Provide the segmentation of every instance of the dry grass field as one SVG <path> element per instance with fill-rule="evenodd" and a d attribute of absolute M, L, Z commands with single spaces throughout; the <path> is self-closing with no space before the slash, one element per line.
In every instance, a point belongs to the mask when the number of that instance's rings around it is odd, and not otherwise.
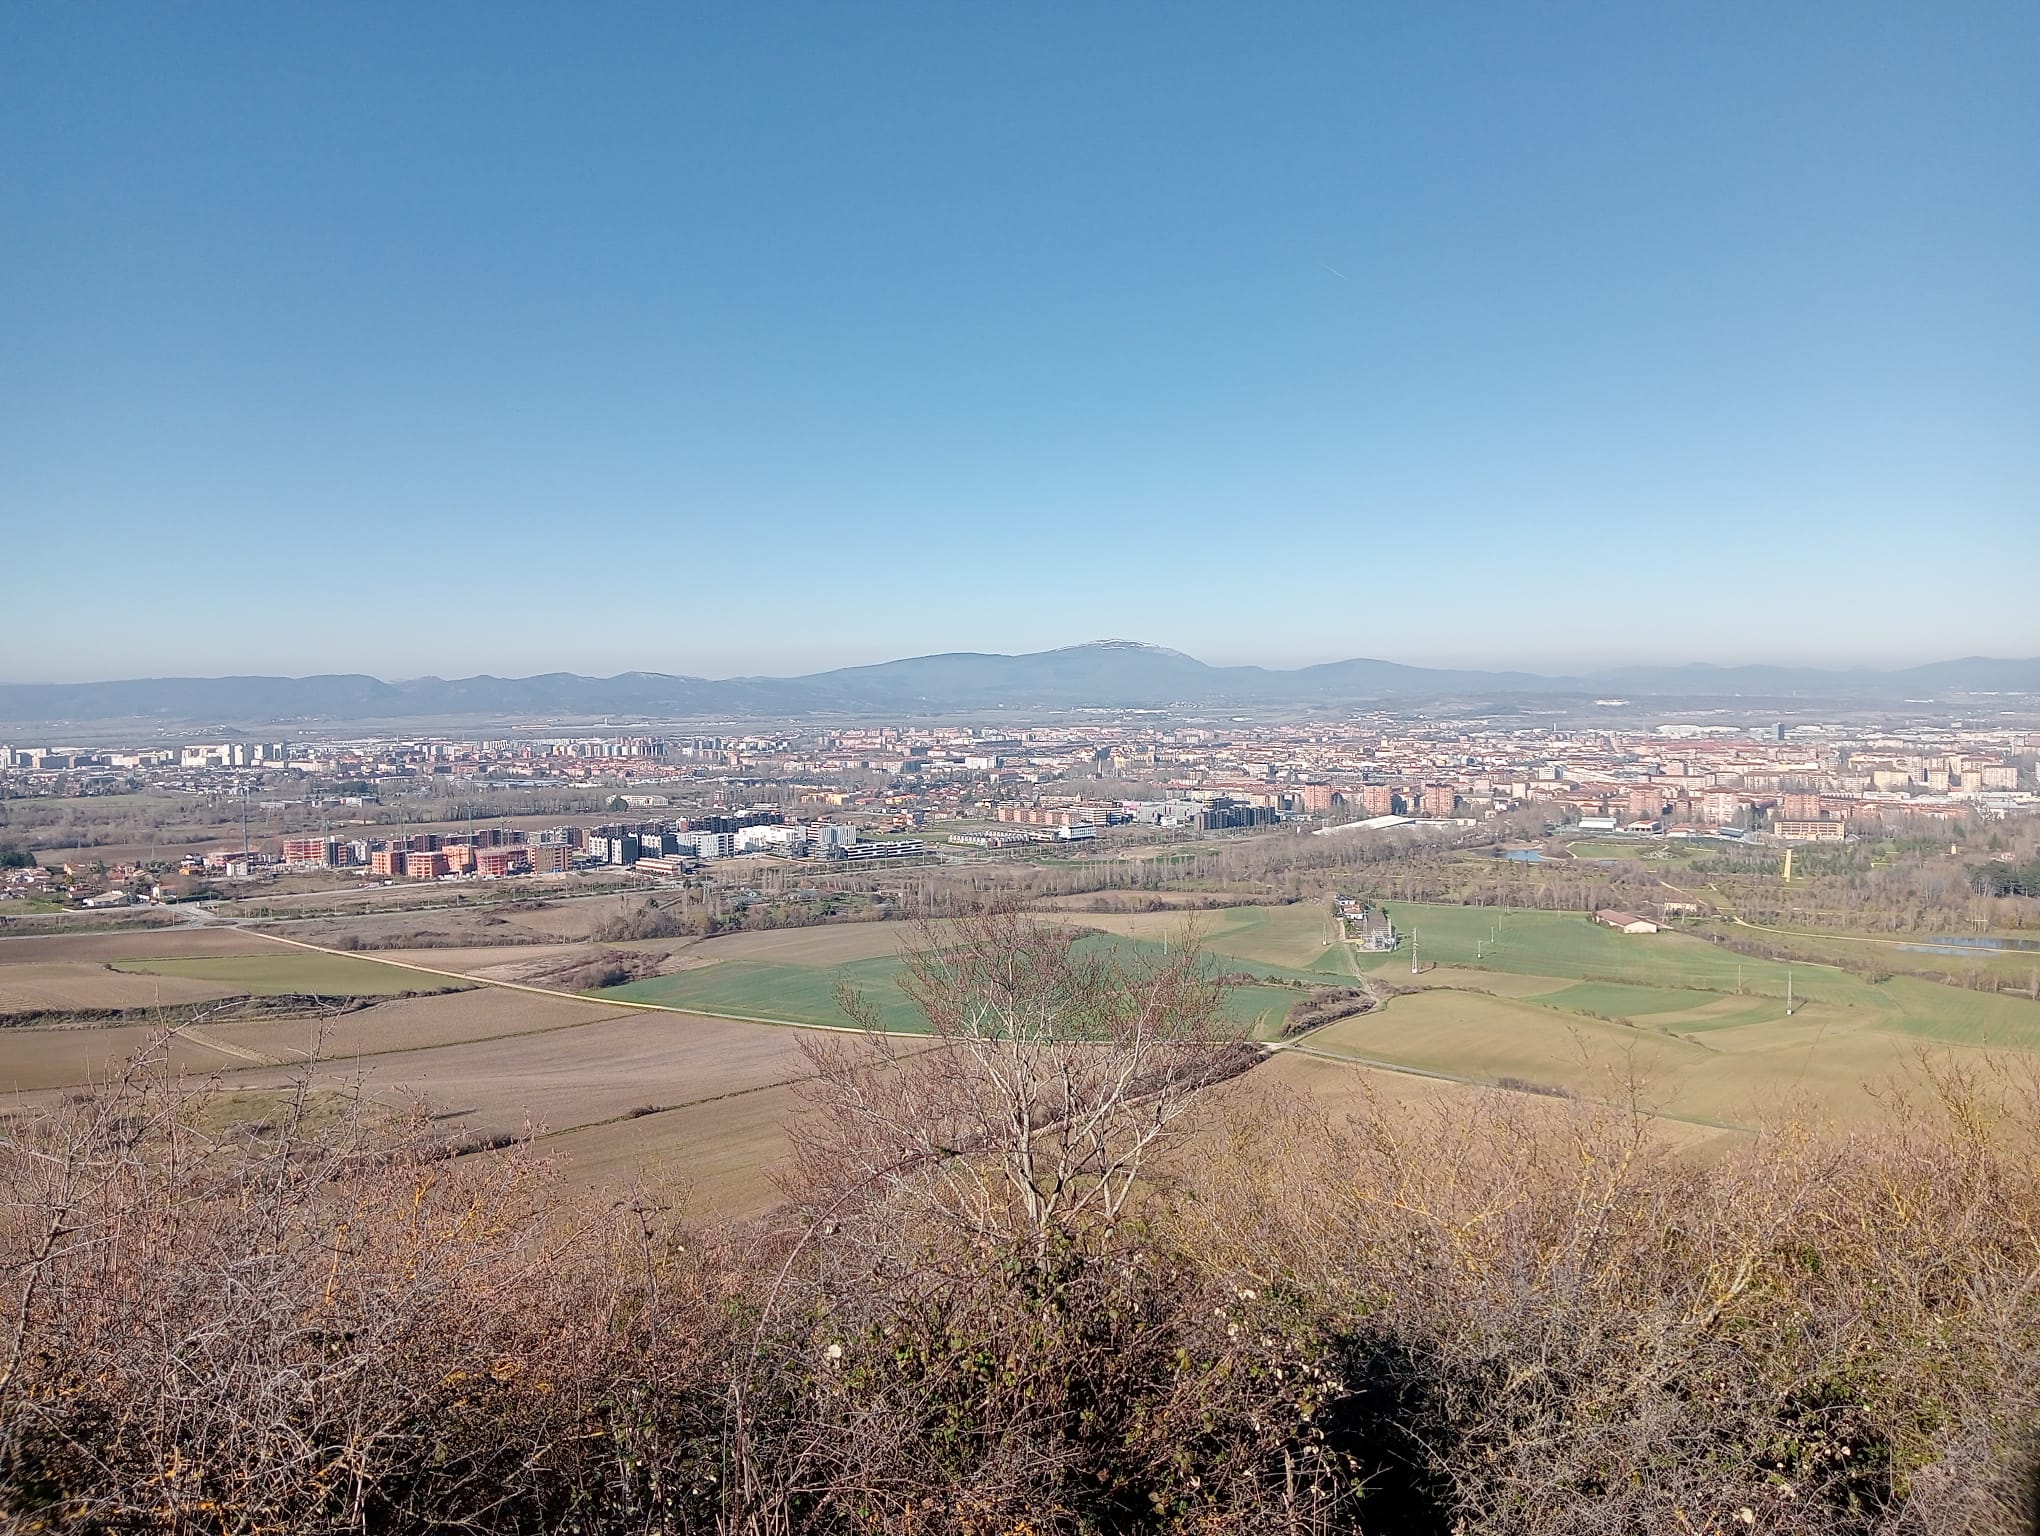
<path fill-rule="evenodd" d="M 109 1081 L 118 1075 L 126 1061 L 149 1046 L 157 1031 L 142 1025 L 123 1025 L 99 1029 L 0 1029 L 0 1096 L 36 1094 L 59 1089 L 72 1089 Z M 198 1077 L 250 1065 L 243 1058 L 180 1035 L 172 1042 L 170 1061 L 175 1070 Z M 0 1113 L 6 1109 L 5 1098 L 0 1097 Z"/>
<path fill-rule="evenodd" d="M 259 1120 L 288 1086 L 294 1067 L 316 1048 L 315 1084 L 325 1094 L 356 1084 L 395 1114 L 424 1099 L 440 1116 L 436 1129 L 481 1140 L 542 1126 L 548 1151 L 586 1185 L 646 1182 L 718 1212 L 749 1212 L 770 1200 L 767 1168 L 785 1151 L 784 1124 L 797 1109 L 787 1083 L 805 1070 L 795 1032 L 483 986 L 431 996 L 397 997 L 326 1020 L 295 1018 L 209 1024 L 173 1035 L 169 1048 L 174 1069 L 220 1083 L 222 1113 Z M 228 930 L 192 927 L 146 937 L 137 954 L 133 934 L 38 939 L 0 948 L 0 1000 L 14 1008 L 150 1006 L 259 992 L 315 991 L 363 995 L 430 988 L 434 978 L 376 960 L 513 969 L 556 955 L 600 954 L 598 946 L 563 944 L 335 956 L 297 949 Z M 156 1035 L 145 1023 L 97 1028 L 0 1028 L 0 1094 L 40 1096 L 106 1080 Z"/>
<path fill-rule="evenodd" d="M 1295 1051 L 1277 1051 L 1253 1071 L 1214 1090 L 1214 1097 L 1224 1104 L 1243 1094 L 1257 1094 L 1272 1090 L 1293 1093 L 1330 1116 L 1341 1117 L 1371 1100 L 1402 1106 L 1453 1101 L 1469 1091 L 1465 1086 L 1436 1078 L 1384 1070 Z"/>
<path fill-rule="evenodd" d="M 567 964 L 588 962 L 600 958 L 601 947 L 582 944 L 548 944 L 481 947 L 377 950 L 360 956 L 368 962 L 410 966 L 487 980 L 523 982 L 538 974 L 556 970 Z"/>
<path fill-rule="evenodd" d="M 205 1035 L 283 1062 L 301 1060 L 313 1051 L 330 1060 L 408 1052 L 554 1030 L 566 1030 L 623 1016 L 618 1009 L 490 987 L 426 997 L 396 998 L 328 1020 L 304 1019 L 206 1025 Z"/>
<path fill-rule="evenodd" d="M 328 894 L 315 907 L 309 897 L 297 903 L 273 902 L 277 914 L 264 922 L 289 938 L 330 946 L 350 938 L 369 948 L 406 947 L 405 940 L 417 939 L 416 947 L 457 945 L 488 946 L 586 941 L 597 927 L 621 914 L 631 899 L 619 894 L 599 894 L 557 901 L 484 899 L 468 889 L 455 895 L 475 898 L 463 903 L 442 892 L 429 893 L 437 899 L 371 903 L 354 893 Z M 295 909 L 325 914 L 303 917 L 289 916 Z"/>
<path fill-rule="evenodd" d="M 527 1126 L 556 1132 L 622 1117 L 646 1108 L 697 1104 L 799 1077 L 804 1069 L 795 1032 L 662 1012 L 634 1011 L 572 1027 L 335 1062 L 330 1074 L 350 1079 L 357 1074 L 375 1097 L 395 1102 L 422 1097 L 453 1130 L 485 1137 L 522 1132 Z M 279 1087 L 286 1079 L 257 1071 L 240 1077 L 250 1087 Z"/>
<path fill-rule="evenodd" d="M 121 960 L 251 953 L 263 942 L 230 929 L 182 925 L 174 927 L 135 931 L 68 935 L 42 935 L 0 938 L 0 970 L 37 961 L 108 962 Z"/>
<path fill-rule="evenodd" d="M 500 914 L 511 927 L 548 939 L 567 941 L 587 939 L 599 925 L 622 915 L 627 906 L 636 905 L 637 897 L 625 894 L 606 894 L 552 902 L 531 910 L 506 910 Z"/>
<path fill-rule="evenodd" d="M 242 953 L 160 957 L 114 962 L 118 969 L 145 977 L 187 977 L 220 984 L 237 993 L 277 995 L 304 993 L 334 996 L 362 996 L 433 990 L 458 983 L 456 978 L 435 978 L 410 970 L 351 957 L 283 947 L 244 937 Z"/>
<path fill-rule="evenodd" d="M 1605 1073 L 1612 1064 L 1633 1065 L 1654 1079 L 1693 1065 L 1708 1054 L 1704 1047 L 1539 1007 L 1534 1003 L 1479 994 L 1433 991 L 1393 999 L 1375 1012 L 1339 1021 L 1308 1036 L 1314 1049 L 1490 1082 L 1507 1076 L 1603 1096 L 1611 1089 Z"/>
<path fill-rule="evenodd" d="M 779 1085 L 639 1118 L 595 1124 L 550 1135 L 541 1144 L 576 1182 L 620 1193 L 632 1189 L 684 1207 L 742 1216 L 762 1209 L 778 1198 L 771 1176 L 791 1154 L 786 1128 L 801 1113 L 803 1102 L 798 1085 Z M 1338 1122 L 1372 1102 L 1402 1111 L 1446 1108 L 1486 1089 L 1291 1052 L 1276 1052 L 1249 1074 L 1213 1089 L 1213 1126 L 1244 1103 L 1260 1113 L 1282 1115 L 1302 1103 Z M 1214 1132 L 1199 1133 L 1186 1149 L 1186 1156 L 1217 1155 Z M 1673 1134 L 1694 1142 L 1719 1139 L 1699 1128 L 1675 1127 Z"/>
<path fill-rule="evenodd" d="M 551 1135 L 541 1144 L 546 1155 L 558 1159 L 565 1173 L 577 1183 L 622 1194 L 633 1189 L 686 1210 L 730 1216 L 757 1214 L 779 1198 L 771 1177 L 791 1155 L 787 1130 L 805 1106 L 797 1084 L 777 1084 L 624 1120 L 593 1124 Z"/>
<path fill-rule="evenodd" d="M 1281 1051 L 1248 1074 L 1213 1090 L 1214 1109 L 1233 1112 L 1229 1125 L 1248 1128 L 1292 1115 L 1299 1104 L 1337 1128 L 1382 1112 L 1394 1118 L 1444 1117 L 1457 1122 L 1484 1096 L 1507 1091 L 1335 1061 L 1300 1051 Z M 1692 1154 L 1712 1157 L 1748 1141 L 1748 1132 L 1662 1118 L 1655 1123 L 1654 1134 Z M 1513 1108 L 1532 1111 L 1547 1105 L 1556 1111 L 1562 1101 L 1525 1094 L 1509 1094 Z M 1219 1150 L 1207 1136 L 1198 1143 L 1206 1156 Z"/>
<path fill-rule="evenodd" d="M 1748 1128 L 1797 1116 L 1843 1123 L 1863 1123 L 1882 1113 L 1874 1091 L 1917 1073 L 1925 1047 L 1841 1006 L 1812 1005 L 1777 1024 L 1690 1036 L 1581 1017 L 1537 1002 L 1431 990 L 1396 998 L 1374 1013 L 1340 1021 L 1308 1037 L 1311 1049 L 1485 1082 L 1511 1079 L 1567 1090 L 1593 1099 L 1637 1103 L 1673 1116 Z"/>
<path fill-rule="evenodd" d="M 79 961 L 0 965 L 0 1015 L 38 1010 L 130 1009 L 210 1000 L 237 995 L 239 989 L 214 981 L 167 975 L 139 975 L 113 969 L 107 962 Z"/>

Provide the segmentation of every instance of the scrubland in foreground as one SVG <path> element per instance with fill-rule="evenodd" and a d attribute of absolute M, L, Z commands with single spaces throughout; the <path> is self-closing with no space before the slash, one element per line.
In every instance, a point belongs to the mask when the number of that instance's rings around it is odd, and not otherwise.
<path fill-rule="evenodd" d="M 0 1507 L 17 1527 L 108 1531 L 1349 1532 L 2008 1532 L 2022 1529 L 2040 1383 L 2040 1120 L 2028 1082 L 1950 1072 L 1849 1135 L 1782 1131 L 1688 1155 L 1643 1115 L 1527 1095 L 1464 1093 L 1329 1116 L 1303 1098 L 1262 1089 L 1193 953 L 1075 947 L 1063 933 L 994 914 L 907 966 L 928 1033 L 911 1041 L 812 1040 L 783 1203 L 763 1220 L 690 1228 L 642 1199 L 586 1204 L 529 1147 L 455 1159 L 418 1127 L 292 1102 L 268 1125 L 209 1136 L 204 1105 L 146 1059 L 104 1092 L 22 1115 L 0 1141 L 7 1293 L 0 1298 Z"/>

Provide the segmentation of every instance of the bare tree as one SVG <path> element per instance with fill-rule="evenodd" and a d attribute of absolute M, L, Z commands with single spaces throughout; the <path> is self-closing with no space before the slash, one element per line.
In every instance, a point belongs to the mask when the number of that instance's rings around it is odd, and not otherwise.
<path fill-rule="evenodd" d="M 753 1346 L 732 1381 L 725 1530 L 759 1536 L 813 1528 L 1071 1532 L 1100 1529 L 1315 1530 L 1350 1498 L 1341 1460 L 1310 1440 L 1303 1357 L 1294 1339 L 1242 1331 L 1193 1265 L 1149 1237 L 1151 1223 L 1122 1220 L 1140 1189 L 1152 1185 L 1201 1090 L 1259 1058 L 1225 1010 L 1226 990 L 1191 942 L 1158 949 L 1083 937 L 1051 921 L 1005 908 L 920 928 L 900 983 L 927 1025 L 923 1036 L 885 1032 L 878 1003 L 850 993 L 842 1001 L 867 1034 L 815 1042 L 809 1115 L 793 1127 L 798 1155 L 780 1265 L 757 1309 Z"/>
<path fill-rule="evenodd" d="M 1067 927 L 1010 909 L 996 909 L 940 926 L 922 923 L 900 984 L 927 1022 L 927 1039 L 881 1031 L 879 1007 L 867 997 L 846 993 L 843 1006 L 869 1031 L 865 1040 L 820 1039 L 805 1046 L 816 1069 L 815 1114 L 796 1129 L 800 1188 L 843 1196 L 858 1190 L 902 1200 L 990 1239 L 1025 1239 L 1042 1255 L 1056 1236 L 1115 1221 L 1199 1089 L 1241 1071 L 1258 1056 L 1225 1011 L 1226 990 L 1191 939 L 1155 950 L 1085 940 Z"/>

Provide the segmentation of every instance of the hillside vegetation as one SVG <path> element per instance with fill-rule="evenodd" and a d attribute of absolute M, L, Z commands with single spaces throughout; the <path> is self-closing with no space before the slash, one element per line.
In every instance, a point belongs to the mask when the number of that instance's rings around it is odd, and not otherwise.
<path fill-rule="evenodd" d="M 2021 1529 L 2040 1383 L 2040 1120 L 2027 1082 L 1981 1071 L 1946 1073 L 1855 1135 L 1779 1131 L 1695 1158 L 1640 1113 L 1506 1092 L 1334 1116 L 1260 1087 L 1221 986 L 1192 949 L 1078 944 L 1065 930 L 994 913 L 909 956 L 902 984 L 924 1021 L 916 1038 L 813 1037 L 783 1204 L 761 1221 L 690 1228 L 650 1201 L 572 1196 L 529 1146 L 456 1157 L 431 1128 L 304 1091 L 239 1124 L 145 1056 L 108 1089 L 17 1114 L 0 1142 L 0 1250 L 9 1256 L 0 1345 L 0 1507 L 15 1528 L 117 1532 L 1512 1532 L 2001 1533 Z"/>

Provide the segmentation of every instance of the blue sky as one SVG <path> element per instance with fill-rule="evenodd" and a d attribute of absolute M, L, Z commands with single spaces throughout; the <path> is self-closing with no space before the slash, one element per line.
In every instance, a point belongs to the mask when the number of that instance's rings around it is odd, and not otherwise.
<path fill-rule="evenodd" d="M 1285 665 L 1348 656 L 1557 668 L 1601 660 L 1885 662 L 2040 651 L 2040 11 L 2028 4 L 944 5 L 68 5 L 0 6 L 0 548 L 9 577 L 0 677 L 23 680 L 214 672 L 793 671 L 942 649 L 1026 650 L 1121 634 L 1232 662 Z"/>

